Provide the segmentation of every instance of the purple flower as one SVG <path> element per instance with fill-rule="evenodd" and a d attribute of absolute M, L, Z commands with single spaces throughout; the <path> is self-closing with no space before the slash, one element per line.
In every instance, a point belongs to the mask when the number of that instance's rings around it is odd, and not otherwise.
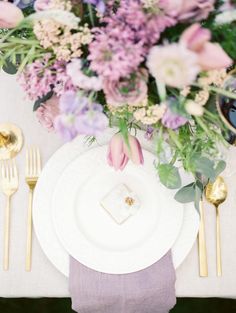
<path fill-rule="evenodd" d="M 188 119 L 184 117 L 172 112 L 169 107 L 167 109 L 162 118 L 162 123 L 165 127 L 170 128 L 174 130 L 178 129 L 181 126 L 185 125 L 188 121 Z"/>
<path fill-rule="evenodd" d="M 35 1 L 36 0 L 14 0 L 13 3 L 18 7 L 21 9 L 28 8 L 26 7 L 32 6 L 33 6 L 33 5 Z"/>
<path fill-rule="evenodd" d="M 50 54 L 45 54 L 44 58 L 37 60 L 31 64 L 27 65 L 25 69 L 19 77 L 19 81 L 22 87 L 28 96 L 30 100 L 34 101 L 42 97 L 52 90 L 53 90 L 56 95 L 59 96 L 63 94 L 69 90 L 75 91 L 76 89 L 72 82 L 71 77 L 67 74 L 66 69 L 67 62 L 61 61 L 57 61 L 53 64 L 49 66 Z"/>
<path fill-rule="evenodd" d="M 113 9 L 108 6 L 107 15 L 100 21 L 105 25 L 104 27 L 96 28 L 92 31 L 95 33 L 94 40 L 89 47 L 89 54 L 88 58 L 91 62 L 91 69 L 104 78 L 107 78 L 111 80 L 118 80 L 123 77 L 127 77 L 133 72 L 137 71 L 138 67 L 144 60 L 149 50 L 157 41 L 160 37 L 160 35 L 167 27 L 175 25 L 176 21 L 174 18 L 161 14 L 149 13 L 145 12 L 141 3 L 136 0 L 121 0 L 118 8 Z"/>
<path fill-rule="evenodd" d="M 55 128 L 62 136 L 66 141 L 69 141 L 76 137 L 79 134 L 94 136 L 96 136 L 102 132 L 108 125 L 108 119 L 103 112 L 103 108 L 100 104 L 91 102 L 92 101 L 83 95 L 79 95 L 72 91 L 68 91 L 63 95 L 61 96 L 60 103 L 60 115 L 56 118 L 55 123 Z"/>
<path fill-rule="evenodd" d="M 144 137 L 146 138 L 144 139 L 151 140 L 153 138 L 154 130 L 155 129 L 151 126 L 147 126 L 147 127 Z"/>
<path fill-rule="evenodd" d="M 85 3 L 91 4 L 95 6 L 96 6 L 97 10 L 99 13 L 104 14 L 105 10 L 106 10 L 106 6 L 103 0 L 84 0 Z"/>

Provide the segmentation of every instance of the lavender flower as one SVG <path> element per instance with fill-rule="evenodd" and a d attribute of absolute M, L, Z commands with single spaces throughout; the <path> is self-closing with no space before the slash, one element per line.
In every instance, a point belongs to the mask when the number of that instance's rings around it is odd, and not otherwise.
<path fill-rule="evenodd" d="M 95 6 L 96 6 L 97 10 L 100 14 L 104 14 L 105 10 L 106 10 L 106 6 L 104 1 L 102 0 L 84 0 L 85 3 L 91 4 Z"/>
<path fill-rule="evenodd" d="M 162 118 L 162 123 L 165 127 L 170 128 L 174 130 L 175 130 L 184 125 L 188 122 L 188 119 L 184 117 L 172 112 L 169 107 L 167 109 Z"/>
<path fill-rule="evenodd" d="M 108 125 L 108 119 L 104 113 L 101 104 L 90 102 L 92 101 L 83 95 L 79 95 L 72 91 L 68 91 L 63 95 L 61 96 L 60 103 L 60 115 L 56 118 L 55 123 L 55 128 L 62 136 L 66 141 L 72 140 L 74 138 L 79 134 L 87 135 L 96 136 L 102 132 Z"/>

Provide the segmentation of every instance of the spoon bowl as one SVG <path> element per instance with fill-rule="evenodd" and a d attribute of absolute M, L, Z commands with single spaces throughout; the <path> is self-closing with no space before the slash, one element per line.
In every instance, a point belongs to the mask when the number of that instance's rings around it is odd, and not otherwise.
<path fill-rule="evenodd" d="M 223 203 L 226 199 L 228 193 L 227 186 L 223 178 L 224 177 L 218 176 L 214 183 L 208 183 L 205 190 L 205 194 L 207 201 L 215 206 L 216 212 L 216 224 L 217 248 L 217 275 L 220 276 L 222 275 L 222 268 L 221 253 L 221 249 L 220 228 L 220 222 L 219 209 L 219 205 Z"/>

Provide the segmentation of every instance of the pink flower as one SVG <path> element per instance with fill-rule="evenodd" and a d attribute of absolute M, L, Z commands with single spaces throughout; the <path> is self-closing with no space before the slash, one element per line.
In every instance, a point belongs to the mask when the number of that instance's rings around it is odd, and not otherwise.
<path fill-rule="evenodd" d="M 13 28 L 17 26 L 24 18 L 24 16 L 21 10 L 15 5 L 11 3 L 3 1 L 0 1 L 0 28 Z"/>
<path fill-rule="evenodd" d="M 144 161 L 141 146 L 139 142 L 136 137 L 130 135 L 128 136 L 129 146 L 127 146 L 122 135 L 119 133 L 115 135 L 114 135 L 111 140 L 109 146 L 108 155 L 107 159 L 109 165 L 114 167 L 116 171 L 117 170 L 123 170 L 127 164 L 129 160 L 130 158 L 134 164 L 138 165 L 143 164 Z"/>
<path fill-rule="evenodd" d="M 58 98 L 55 96 L 52 97 L 52 98 L 47 101 L 37 109 L 36 114 L 37 117 L 41 125 L 46 128 L 50 132 L 55 130 L 54 125 L 55 118 L 59 115 L 60 112 L 59 107 L 59 98 Z"/>
<path fill-rule="evenodd" d="M 200 24 L 193 24 L 188 28 L 184 31 L 179 41 L 184 44 L 187 48 L 196 53 L 198 57 L 198 63 L 202 70 L 209 70 L 220 69 L 229 67 L 232 63 L 231 59 L 225 52 L 219 44 L 209 42 L 211 38 L 211 34 L 208 29 L 202 28 Z"/>
<path fill-rule="evenodd" d="M 131 105 L 137 105 L 137 106 L 141 105 L 146 101 L 147 97 L 147 81 L 148 73 L 144 70 L 131 75 L 127 78 L 124 78 L 117 81 L 113 81 L 106 78 L 103 83 L 103 87 L 106 98 L 108 104 L 114 106 Z"/>
<path fill-rule="evenodd" d="M 210 12 L 214 11 L 214 6 L 215 0 L 167 0 L 166 3 L 163 3 L 163 7 L 166 14 L 175 18 L 182 22 L 190 21 L 200 21 L 207 18 Z"/>
<path fill-rule="evenodd" d="M 50 0 L 36 0 L 34 4 L 34 7 L 35 11 L 41 11 L 48 10 L 50 7 Z"/>

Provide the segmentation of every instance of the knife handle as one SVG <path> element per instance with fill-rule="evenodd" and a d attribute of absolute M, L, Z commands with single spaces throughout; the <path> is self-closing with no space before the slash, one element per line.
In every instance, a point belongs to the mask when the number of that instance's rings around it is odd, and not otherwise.
<path fill-rule="evenodd" d="M 207 277 L 208 275 L 207 253 L 206 245 L 205 232 L 205 223 L 204 216 L 203 201 L 201 200 L 199 204 L 200 216 L 200 224 L 198 236 L 198 240 L 199 256 L 199 275 L 202 277 Z"/>

